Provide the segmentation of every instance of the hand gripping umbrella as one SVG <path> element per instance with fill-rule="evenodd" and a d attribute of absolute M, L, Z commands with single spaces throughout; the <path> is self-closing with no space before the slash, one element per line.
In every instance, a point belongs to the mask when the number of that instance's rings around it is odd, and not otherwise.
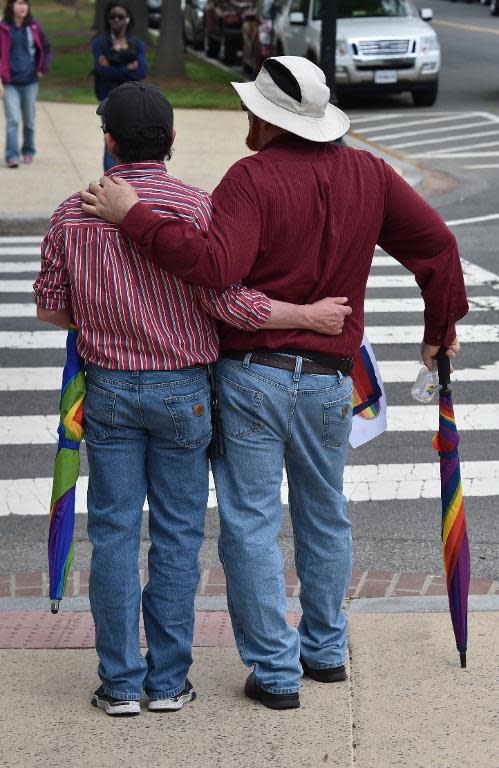
<path fill-rule="evenodd" d="M 50 519 L 48 541 L 48 555 L 50 587 L 51 613 L 58 613 L 59 603 L 64 594 L 68 573 L 73 557 L 73 539 L 75 512 L 75 487 L 79 472 L 80 460 L 79 451 L 83 433 L 83 402 L 86 390 L 83 363 L 76 350 L 77 330 L 75 324 L 70 324 L 66 343 L 67 357 L 63 372 L 60 405 L 60 421 L 58 429 L 59 441 L 55 463 L 50 510 Z"/>
<path fill-rule="evenodd" d="M 470 574 L 470 556 L 463 499 L 458 449 L 459 437 L 456 426 L 451 392 L 449 388 L 450 376 L 450 361 L 442 346 L 437 357 L 440 389 L 439 398 L 439 430 L 433 439 L 433 447 L 439 452 L 441 482 L 443 559 L 446 572 L 450 612 L 457 646 L 460 656 L 461 667 L 466 668 L 467 634 L 467 608 Z"/>

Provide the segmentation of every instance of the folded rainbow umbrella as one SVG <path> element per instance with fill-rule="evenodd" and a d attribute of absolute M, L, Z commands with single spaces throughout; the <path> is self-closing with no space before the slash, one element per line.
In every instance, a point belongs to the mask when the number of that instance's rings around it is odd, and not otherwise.
<path fill-rule="evenodd" d="M 460 659 L 461 667 L 466 668 L 467 634 L 467 609 L 470 575 L 470 555 L 463 498 L 459 456 L 458 452 L 459 436 L 456 425 L 451 392 L 449 388 L 450 374 L 450 360 L 445 354 L 445 349 L 441 348 L 437 357 L 440 388 L 439 403 L 439 430 L 433 439 L 433 447 L 439 452 L 441 483 L 443 560 L 446 573 L 450 613 Z"/>
<path fill-rule="evenodd" d="M 59 440 L 55 463 L 50 510 L 50 519 L 48 539 L 48 554 L 51 609 L 52 613 L 57 613 L 65 590 L 69 570 L 73 557 L 73 538 L 75 515 L 75 493 L 80 464 L 79 450 L 83 434 L 83 402 L 86 390 L 82 359 L 78 355 L 76 347 L 77 329 L 75 325 L 70 324 L 66 343 L 67 357 L 63 372 L 60 405 L 60 420 L 58 430 Z"/>

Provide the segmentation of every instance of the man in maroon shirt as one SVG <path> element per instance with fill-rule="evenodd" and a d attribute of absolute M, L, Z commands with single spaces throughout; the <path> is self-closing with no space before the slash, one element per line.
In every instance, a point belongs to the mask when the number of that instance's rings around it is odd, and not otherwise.
<path fill-rule="evenodd" d="M 323 72 L 308 61 L 293 56 L 266 60 L 255 82 L 234 85 L 249 116 L 248 147 L 259 152 L 238 162 L 229 170 L 213 194 L 213 217 L 207 232 L 197 232 L 180 221 L 162 221 L 122 182 L 104 181 L 83 194 L 85 210 L 119 224 L 120 231 L 137 242 L 147 258 L 190 282 L 220 289 L 239 279 L 273 298 L 300 303 L 338 294 L 347 296 L 353 313 L 345 319 L 342 333 L 332 338 L 308 331 L 261 330 L 251 334 L 235 329 L 223 329 L 217 375 L 226 454 L 213 464 L 221 522 L 220 553 L 227 577 L 229 607 L 240 656 L 254 670 L 246 681 L 245 694 L 271 708 L 297 708 L 301 672 L 325 684 L 346 679 L 347 621 L 341 606 L 351 574 L 351 528 L 342 487 L 352 409 L 351 358 L 362 340 L 364 295 L 376 243 L 414 273 L 425 302 L 425 332 L 420 354 L 428 368 L 441 345 L 453 356 L 459 349 L 454 325 L 468 309 L 456 240 L 440 218 L 385 162 L 367 153 L 330 143 L 348 131 L 348 117 L 331 105 Z M 298 631 L 287 625 L 282 555 L 276 542 L 282 515 L 280 492 L 283 462 L 287 470 L 303 615 Z"/>

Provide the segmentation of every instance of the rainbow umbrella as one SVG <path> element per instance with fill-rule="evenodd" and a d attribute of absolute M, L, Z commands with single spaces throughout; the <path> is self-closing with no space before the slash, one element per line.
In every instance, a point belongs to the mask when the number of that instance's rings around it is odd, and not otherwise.
<path fill-rule="evenodd" d="M 59 603 L 64 594 L 69 570 L 73 557 L 73 538 L 75 514 L 75 488 L 80 468 L 80 444 L 83 437 L 83 402 L 86 390 L 82 359 L 78 355 L 76 347 L 77 329 L 74 324 L 70 324 L 66 343 L 67 357 L 63 372 L 60 405 L 60 420 L 58 430 L 59 440 L 55 463 L 50 510 L 50 520 L 48 540 L 48 554 L 51 609 L 52 613 L 58 613 Z"/>
<path fill-rule="evenodd" d="M 439 430 L 433 439 L 433 447 L 438 451 L 440 458 L 441 492 L 442 500 L 442 526 L 443 560 L 446 573 L 450 612 L 457 646 L 460 656 L 461 667 L 466 668 L 467 634 L 467 608 L 470 577 L 470 554 L 466 526 L 458 450 L 459 436 L 456 426 L 451 392 L 449 388 L 450 376 L 450 362 L 443 347 L 439 351 L 437 359 L 440 389 L 439 398 Z"/>

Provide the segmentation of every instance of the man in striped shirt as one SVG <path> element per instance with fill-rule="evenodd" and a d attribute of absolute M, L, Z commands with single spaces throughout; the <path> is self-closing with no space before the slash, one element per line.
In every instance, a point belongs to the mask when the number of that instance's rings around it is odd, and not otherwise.
<path fill-rule="evenodd" d="M 149 695 L 149 710 L 177 710 L 196 696 L 187 676 L 191 660 L 195 592 L 199 576 L 198 553 L 202 541 L 208 494 L 207 447 L 211 437 L 210 400 L 206 366 L 216 361 L 219 351 L 216 319 L 252 333 L 263 327 L 305 327 L 338 334 L 348 309 L 342 301 L 327 300 L 311 308 L 270 301 L 263 293 L 235 285 L 222 292 L 194 287 L 143 260 L 138 249 L 116 227 L 82 214 L 80 195 L 73 195 L 55 211 L 42 247 L 41 271 L 34 285 L 39 318 L 66 327 L 72 314 L 79 330 L 78 351 L 86 363 L 85 433 L 89 463 L 88 530 L 93 547 L 89 592 L 95 628 L 101 685 L 91 701 L 109 714 L 139 714 L 142 689 Z M 106 144 L 121 162 L 107 173 L 112 178 L 124 178 L 133 185 L 141 199 L 163 218 L 179 217 L 201 231 L 207 228 L 211 213 L 210 196 L 167 175 L 164 163 L 174 138 L 172 107 L 158 90 L 142 85 L 126 84 L 114 90 L 98 111 L 103 118 Z M 149 654 L 143 659 L 139 643 L 140 588 L 138 566 L 142 511 L 146 494 L 149 507 L 149 581 L 141 596 Z"/>

